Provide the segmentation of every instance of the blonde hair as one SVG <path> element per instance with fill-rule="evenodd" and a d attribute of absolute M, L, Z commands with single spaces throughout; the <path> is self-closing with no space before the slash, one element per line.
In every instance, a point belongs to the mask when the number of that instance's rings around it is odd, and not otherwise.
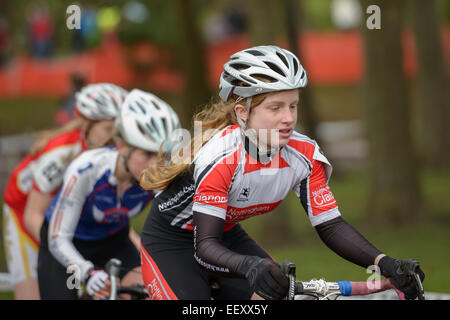
<path fill-rule="evenodd" d="M 198 149 L 209 141 L 214 135 L 214 134 L 230 125 L 238 124 L 234 109 L 236 103 L 237 96 L 233 96 L 229 102 L 224 102 L 221 100 L 211 103 L 204 108 L 193 117 L 194 123 L 198 121 L 202 126 L 201 135 L 194 136 L 190 141 L 188 146 L 178 151 L 178 157 L 183 160 L 175 162 L 171 160 L 167 161 L 161 150 L 158 154 L 158 162 L 150 166 L 141 172 L 140 177 L 140 184 L 143 189 L 148 190 L 165 190 L 171 182 L 179 176 L 188 171 L 191 163 Z M 251 110 L 258 105 L 263 102 L 269 93 L 252 96 Z"/>
<path fill-rule="evenodd" d="M 96 123 L 103 120 L 95 121 L 91 120 L 81 117 L 76 117 L 68 122 L 63 126 L 59 128 L 55 129 L 46 130 L 40 133 L 35 141 L 30 148 L 30 154 L 33 156 L 40 152 L 51 140 L 63 134 L 79 129 L 83 129 L 84 126 L 86 137 L 91 127 Z M 89 148 L 96 148 L 103 147 L 109 145 L 115 145 L 116 141 L 117 129 L 114 128 L 112 133 L 104 140 L 97 145 L 93 146 L 89 146 Z"/>
<path fill-rule="evenodd" d="M 88 120 L 78 117 L 73 119 L 68 122 L 63 126 L 59 128 L 55 129 L 46 130 L 38 134 L 36 139 L 30 148 L 30 154 L 35 155 L 41 151 L 49 142 L 51 140 L 62 134 L 82 128 Z"/>

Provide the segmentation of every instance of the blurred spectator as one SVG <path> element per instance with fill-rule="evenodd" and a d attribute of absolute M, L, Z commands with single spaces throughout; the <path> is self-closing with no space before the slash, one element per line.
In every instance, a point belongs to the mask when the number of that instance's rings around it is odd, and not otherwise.
<path fill-rule="evenodd" d="M 73 118 L 74 114 L 75 106 L 75 94 L 82 89 L 81 88 L 85 86 L 86 82 L 84 75 L 80 73 L 74 73 L 70 75 L 70 86 L 69 93 L 63 100 L 59 109 L 55 114 L 54 119 L 56 125 L 61 126 L 63 125 Z"/>
<path fill-rule="evenodd" d="M 93 47 L 98 44 L 99 36 L 99 32 L 97 22 L 97 13 L 95 9 L 87 7 L 83 7 L 82 11 L 81 20 L 81 24 L 80 29 L 75 30 L 74 36 L 72 41 L 73 49 L 78 52 L 84 50 L 84 49 Z"/>
<path fill-rule="evenodd" d="M 43 7 L 37 7 L 32 12 L 28 22 L 28 38 L 32 57 L 48 58 L 51 54 L 53 45 L 53 22 L 47 8 Z"/>
<path fill-rule="evenodd" d="M 138 1 L 130 1 L 125 4 L 123 8 L 123 13 L 125 18 L 131 22 L 140 24 L 145 22 L 147 19 L 149 15 L 147 7 L 145 5 Z"/>
<path fill-rule="evenodd" d="M 246 20 L 246 13 L 244 12 L 242 4 L 237 4 L 239 5 L 230 6 L 226 12 L 226 19 L 228 26 L 228 32 L 230 35 L 234 35 L 244 33 L 246 30 L 247 25 Z"/>
<path fill-rule="evenodd" d="M 360 4 L 358 0 L 333 0 L 331 4 L 331 16 L 335 27 L 341 30 L 350 30 L 359 27 L 362 19 L 362 9 Z"/>
<path fill-rule="evenodd" d="M 104 7 L 99 10 L 97 14 L 97 22 L 99 30 L 102 36 L 107 39 L 114 35 L 117 28 L 119 24 L 121 17 L 121 13 L 120 9 L 114 6 L 109 7 Z"/>
<path fill-rule="evenodd" d="M 233 4 L 228 6 L 228 8 L 221 13 L 214 14 L 209 17 L 205 24 L 204 33 L 206 40 L 210 43 L 216 43 L 221 41 L 227 37 L 233 35 L 237 35 L 245 32 L 246 28 L 246 14 L 243 9 L 241 4 L 237 5 Z"/>
<path fill-rule="evenodd" d="M 6 64 L 10 47 L 10 43 L 9 26 L 8 22 L 5 17 L 3 17 L 0 13 L 0 67 L 1 67 Z"/>

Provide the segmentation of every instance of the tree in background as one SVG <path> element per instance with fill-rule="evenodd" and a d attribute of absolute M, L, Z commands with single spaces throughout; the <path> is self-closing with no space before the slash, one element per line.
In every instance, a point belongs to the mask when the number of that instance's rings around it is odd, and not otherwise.
<path fill-rule="evenodd" d="M 448 168 L 450 165 L 450 132 L 448 129 L 448 122 L 450 119 L 450 105 L 449 80 L 446 73 L 440 36 L 438 19 L 436 9 L 436 0 L 430 0 L 426 1 L 420 0 L 414 0 L 409 3 L 412 15 L 413 28 L 416 46 L 418 65 L 418 82 L 420 125 L 419 140 L 421 155 L 427 165 L 434 168 Z"/>
<path fill-rule="evenodd" d="M 277 40 L 281 34 L 285 34 L 285 27 L 282 22 L 283 20 L 283 8 L 278 1 L 268 1 L 252 0 L 247 2 L 248 8 L 249 27 L 248 32 L 252 46 L 261 45 L 277 45 Z M 294 232 L 290 227 L 287 202 L 283 201 L 272 213 L 261 219 L 261 234 L 263 234 L 263 245 L 274 246 L 291 243 L 295 238 Z M 279 235 L 283 235 L 282 239 Z"/>
<path fill-rule="evenodd" d="M 285 18 L 287 38 L 290 50 L 297 56 L 303 64 L 303 51 L 301 47 L 299 47 L 298 40 L 299 36 L 302 32 L 303 28 L 301 21 L 303 21 L 304 12 L 302 3 L 296 0 L 283 0 L 283 4 Z M 321 145 L 317 132 L 317 115 L 314 108 L 313 98 L 311 92 L 311 83 L 308 83 L 307 87 L 301 89 L 301 100 L 299 112 L 300 116 L 299 121 L 305 131 L 303 133 L 316 140 Z"/>
<path fill-rule="evenodd" d="M 185 110 L 182 118 L 186 118 L 191 119 L 196 110 L 210 101 L 211 93 L 207 80 L 206 60 L 203 39 L 197 21 L 198 3 L 194 0 L 175 0 L 175 13 L 178 19 L 179 41 L 179 47 L 177 52 L 185 78 L 185 85 L 183 99 L 184 100 L 183 107 Z"/>
<path fill-rule="evenodd" d="M 419 168 L 417 156 L 413 147 L 413 142 L 411 130 L 411 113 L 408 98 L 408 92 L 403 68 L 401 35 L 403 15 L 405 7 L 404 1 L 361 0 L 364 12 L 369 5 L 377 5 L 381 10 L 381 29 L 369 30 L 364 23 L 362 30 L 365 55 L 365 66 L 364 99 L 366 110 L 366 118 L 369 147 L 369 162 L 371 170 L 370 197 L 368 204 L 368 217 L 370 221 L 381 224 L 386 223 L 398 224 L 416 221 L 424 211 L 419 183 Z"/>

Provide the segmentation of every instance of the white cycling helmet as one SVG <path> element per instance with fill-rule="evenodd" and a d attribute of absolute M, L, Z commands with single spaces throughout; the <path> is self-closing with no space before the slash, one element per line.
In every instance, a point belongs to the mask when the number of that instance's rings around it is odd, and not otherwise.
<path fill-rule="evenodd" d="M 92 120 L 101 120 L 114 119 L 117 115 L 128 92 L 124 89 L 113 84 L 107 83 L 101 83 L 97 84 L 91 84 L 83 87 L 81 91 L 76 94 L 76 108 L 79 113 L 86 118 Z"/>
<path fill-rule="evenodd" d="M 224 64 L 224 70 L 220 78 L 220 90 L 219 94 L 222 100 L 227 101 L 233 93 L 243 98 L 247 98 L 261 93 L 300 88 L 307 86 L 307 73 L 300 63 L 297 57 L 289 51 L 275 46 L 258 46 L 240 51 L 232 55 L 229 61 Z M 270 82 L 261 81 L 262 78 Z"/>
<path fill-rule="evenodd" d="M 179 118 L 172 108 L 164 101 L 152 94 L 138 89 L 133 89 L 127 96 L 116 120 L 116 127 L 125 141 L 130 145 L 135 147 L 154 152 L 159 152 L 160 146 L 164 143 L 163 148 L 163 152 L 169 152 L 174 142 L 174 130 L 180 127 Z"/>

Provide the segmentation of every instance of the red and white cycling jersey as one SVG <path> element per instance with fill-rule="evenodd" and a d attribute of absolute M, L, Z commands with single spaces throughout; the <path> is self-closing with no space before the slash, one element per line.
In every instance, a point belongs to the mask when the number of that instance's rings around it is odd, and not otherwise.
<path fill-rule="evenodd" d="M 80 129 L 77 129 L 60 135 L 50 140 L 43 149 L 33 156 L 27 155 L 14 169 L 9 178 L 4 194 L 4 198 L 5 202 L 16 214 L 22 230 L 31 236 L 24 226 L 23 219 L 23 215 L 28 196 L 32 188 L 46 194 L 55 195 L 62 183 L 65 170 L 69 162 L 82 151 L 87 149 L 84 134 Z"/>
<path fill-rule="evenodd" d="M 225 219 L 225 230 L 231 229 L 236 223 L 249 217 L 266 213 L 275 209 L 286 196 L 290 190 L 294 191 L 299 198 L 313 226 L 340 216 L 337 203 L 327 183 L 332 171 L 332 167 L 314 140 L 294 131 L 288 144 L 268 163 L 264 164 L 252 158 L 246 148 L 240 127 L 236 125 L 226 128 L 217 134 L 201 148 L 194 158 L 194 178 L 196 187 L 192 210 Z"/>

